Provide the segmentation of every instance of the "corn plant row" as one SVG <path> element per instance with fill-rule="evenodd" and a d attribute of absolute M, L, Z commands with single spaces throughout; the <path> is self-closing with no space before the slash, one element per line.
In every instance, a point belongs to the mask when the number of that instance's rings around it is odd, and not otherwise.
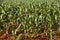
<path fill-rule="evenodd" d="M 58 30 L 60 24 L 60 6 L 59 3 L 56 4 L 56 3 L 53 2 L 51 4 L 48 4 L 48 2 L 44 2 L 44 3 L 33 3 L 32 1 L 31 3 L 26 5 L 25 3 L 22 3 L 22 2 L 19 3 L 18 4 L 15 4 L 13 5 L 13 4 L 2 3 L 2 4 L 0 4 L 0 30 L 2 30 L 2 27 L 4 27 L 7 30 L 7 34 L 9 29 L 9 27 L 12 27 L 12 34 L 16 35 L 16 32 L 22 29 L 24 30 L 24 32 L 26 34 L 25 36 L 27 36 L 27 34 L 28 32 L 31 33 L 32 32 L 33 33 L 33 30 L 34 30 L 35 34 L 38 34 L 41 33 L 41 30 L 43 25 L 46 26 L 45 32 L 47 32 L 48 33 L 47 30 L 50 30 L 50 38 L 52 40 L 52 32 L 53 32 L 53 30 Z M 10 25 L 9 23 L 13 23 Z M 13 25 L 11 26 L 11 25 Z M 17 27 L 15 28 L 15 27 Z M 56 28 L 57 28 L 57 29 Z M 29 32 L 30 31 L 30 32 Z M 35 35 L 34 36 L 35 36 Z"/>

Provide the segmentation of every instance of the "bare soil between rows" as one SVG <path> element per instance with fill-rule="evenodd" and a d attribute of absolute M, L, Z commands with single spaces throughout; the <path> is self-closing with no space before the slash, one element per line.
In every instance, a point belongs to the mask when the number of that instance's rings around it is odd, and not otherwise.
<path fill-rule="evenodd" d="M 30 36 L 32 35 L 29 34 L 26 39 L 27 40 L 50 40 L 50 38 L 48 36 L 47 37 L 45 33 L 40 33 L 42 34 L 37 34 L 39 35 L 34 38 Z M 6 34 L 6 32 L 2 32 L 0 35 L 0 40 L 14 40 L 14 36 L 11 34 Z M 17 35 L 20 39 L 21 40 L 25 40 L 25 34 L 21 33 L 22 34 Z M 60 37 L 58 36 L 53 36 L 53 38 L 51 39 L 55 40 L 60 40 Z M 20 36 L 19 37 L 19 35 L 20 35 Z"/>

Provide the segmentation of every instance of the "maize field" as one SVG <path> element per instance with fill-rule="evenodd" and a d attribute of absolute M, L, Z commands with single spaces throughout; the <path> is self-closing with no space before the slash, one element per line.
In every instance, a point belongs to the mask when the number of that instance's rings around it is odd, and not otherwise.
<path fill-rule="evenodd" d="M 60 40 L 60 1 L 59 0 L 55 1 L 57 0 L 0 0 L 0 40 Z"/>

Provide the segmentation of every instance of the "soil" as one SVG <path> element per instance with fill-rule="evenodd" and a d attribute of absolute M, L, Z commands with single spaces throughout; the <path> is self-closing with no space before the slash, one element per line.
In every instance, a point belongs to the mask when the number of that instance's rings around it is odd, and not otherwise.
<path fill-rule="evenodd" d="M 26 39 L 27 40 L 50 40 L 50 38 L 48 36 L 47 37 L 45 33 L 40 33 L 42 34 L 37 34 L 39 35 L 34 38 L 33 36 L 32 38 L 30 34 L 29 34 Z M 5 32 L 1 32 L 0 36 L 0 40 L 14 40 L 14 36 L 10 34 L 8 34 L 4 31 Z M 18 35 L 16 35 L 20 37 L 21 40 L 25 40 L 25 35 L 26 34 L 22 33 Z M 60 37 L 55 35 L 53 36 L 53 40 L 60 40 Z M 21 36 L 19 36 L 19 35 L 20 35 Z"/>
<path fill-rule="evenodd" d="M 35 36 L 35 34 L 33 33 L 35 37 L 32 37 L 32 34 L 30 33 L 27 36 L 25 35 L 24 30 L 17 31 L 16 35 L 17 35 L 17 37 L 19 37 L 20 40 L 50 40 L 50 37 L 49 36 L 46 36 L 46 32 L 42 32 L 42 33 L 38 34 L 38 36 Z M 6 33 L 6 29 L 3 29 L 2 32 L 0 33 L 0 40 L 14 40 L 16 38 L 12 35 L 11 31 L 12 31 L 12 26 L 11 26 L 12 24 L 10 23 L 10 27 L 8 31 L 8 33 Z M 60 40 L 60 31 L 54 31 L 55 34 L 54 34 L 53 38 L 52 38 L 53 40 Z M 41 30 L 44 31 L 44 30 Z M 16 27 L 15 27 L 16 28 Z M 44 28 L 43 28 L 44 29 Z M 34 31 L 33 31 L 34 32 Z"/>

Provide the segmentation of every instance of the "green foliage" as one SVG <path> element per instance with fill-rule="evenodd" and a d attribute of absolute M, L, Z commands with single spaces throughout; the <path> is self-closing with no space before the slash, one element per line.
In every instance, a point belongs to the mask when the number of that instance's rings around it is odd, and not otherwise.
<path fill-rule="evenodd" d="M 59 3 L 55 3 L 53 2 L 50 4 L 48 2 L 43 2 L 43 3 L 35 2 L 33 1 L 33 2 L 29 2 L 29 3 L 26 2 L 26 3 L 22 2 L 16 4 L 16 3 L 11 3 L 9 4 L 7 2 L 4 2 L 0 5 L 0 26 L 2 26 L 5 27 L 8 30 L 9 29 L 9 25 L 8 24 L 10 21 L 13 22 L 15 24 L 14 22 L 18 22 L 18 24 L 17 24 L 18 26 L 17 26 L 17 31 L 19 29 L 19 26 L 21 24 L 21 26 L 20 29 L 22 29 L 26 31 L 25 33 L 27 33 L 30 30 L 31 31 L 32 30 L 32 31 L 35 30 L 38 33 L 41 31 L 41 27 L 42 25 L 46 25 L 48 28 L 54 29 L 54 25 L 56 23 L 60 24 L 58 23 L 58 19 L 60 18 L 59 16 L 60 16 L 60 6 Z M 7 25 L 7 27 L 3 25 Z M 14 32 L 15 32 L 15 29 L 14 29 Z M 52 25 L 50 26 L 50 25 Z M 57 26 L 56 26 L 57 27 Z M 8 27 L 8 28 L 7 27 Z M 35 29 L 36 29 L 36 30 Z M 15 35 L 15 34 L 14 34 Z"/>

